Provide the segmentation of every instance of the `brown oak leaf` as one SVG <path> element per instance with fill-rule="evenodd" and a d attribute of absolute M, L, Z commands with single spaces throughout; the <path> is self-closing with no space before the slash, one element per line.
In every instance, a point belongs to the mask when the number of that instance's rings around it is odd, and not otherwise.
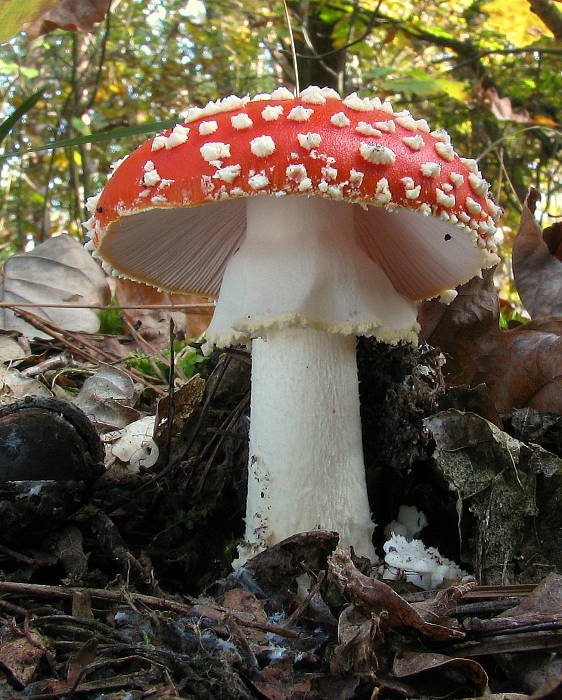
<path fill-rule="evenodd" d="M 146 309 L 130 308 L 125 310 L 124 315 L 133 326 L 141 328 L 142 335 L 156 347 L 167 347 L 169 343 L 169 319 L 173 319 L 176 332 L 183 332 L 187 338 L 193 337 L 203 334 L 207 327 L 213 314 L 214 308 L 207 299 L 192 295 L 169 294 L 158 290 L 145 284 L 126 279 L 117 279 L 115 283 L 115 296 L 119 304 L 131 307 L 138 305 L 170 306 L 175 305 L 179 307 L 176 312 L 169 309 Z"/>
<path fill-rule="evenodd" d="M 514 241 L 512 259 L 514 279 L 522 302 L 533 319 L 556 315 L 562 316 L 562 269 L 561 250 L 562 226 L 556 224 L 542 232 L 534 216 L 534 212 L 541 195 L 532 187 L 528 194 L 523 210 L 519 230 Z"/>
<path fill-rule="evenodd" d="M 499 413 L 506 413 L 515 408 L 531 407 L 543 412 L 562 413 L 562 317 L 550 317 L 533 321 L 511 330 L 502 330 L 498 325 L 499 303 L 493 280 L 493 269 L 482 278 L 475 278 L 460 288 L 457 297 L 448 307 L 434 300 L 422 304 L 420 311 L 421 336 L 425 341 L 441 350 L 447 359 L 444 371 L 447 384 L 451 386 L 468 385 L 472 387 L 485 383 Z"/>
<path fill-rule="evenodd" d="M 85 32 L 91 32 L 95 30 L 95 25 L 103 20 L 110 7 L 118 4 L 113 0 L 88 0 L 60 0 L 57 4 L 37 16 L 31 21 L 23 25 L 24 31 L 33 39 L 56 29 L 62 29 Z"/>

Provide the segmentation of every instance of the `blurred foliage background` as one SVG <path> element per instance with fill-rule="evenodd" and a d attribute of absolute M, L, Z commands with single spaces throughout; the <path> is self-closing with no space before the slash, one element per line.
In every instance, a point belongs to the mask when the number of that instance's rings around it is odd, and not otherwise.
<path fill-rule="evenodd" d="M 138 130 L 157 131 L 163 122 L 179 120 L 187 105 L 201 105 L 222 95 L 268 92 L 281 83 L 294 88 L 296 75 L 284 2 L 273 0 L 96 0 L 109 10 L 91 32 L 56 29 L 57 22 L 32 27 L 0 46 L 1 121 L 17 113 L 0 133 L 0 260 L 63 231 L 81 237 L 85 200 L 102 186 L 113 163 L 148 137 Z M 329 85 L 344 93 L 354 92 L 391 98 L 396 107 L 427 118 L 433 128 L 447 128 L 460 154 L 477 158 L 499 204 L 506 210 L 501 231 L 507 251 L 528 186 L 536 186 L 543 194 L 541 210 L 545 226 L 562 215 L 562 116 L 562 5 L 552 0 L 288 0 L 286 4 L 292 27 L 300 88 L 310 84 Z M 18 0 L 20 11 L 34 0 Z M 90 0 L 75 0 L 74 7 Z"/>

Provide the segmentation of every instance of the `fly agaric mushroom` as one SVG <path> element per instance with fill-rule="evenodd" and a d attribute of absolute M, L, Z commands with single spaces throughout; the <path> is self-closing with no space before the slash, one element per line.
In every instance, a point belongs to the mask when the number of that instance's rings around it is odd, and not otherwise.
<path fill-rule="evenodd" d="M 341 545 L 352 546 L 358 554 L 374 557 L 371 519 L 364 472 L 355 345 L 357 336 L 371 336 L 389 343 L 417 340 L 416 301 L 437 296 L 447 303 L 455 297 L 454 288 L 498 262 L 492 237 L 499 211 L 487 195 L 488 188 L 474 160 L 458 157 L 445 131 L 432 131 L 424 119 L 415 119 L 406 111 L 394 112 L 389 102 L 351 95 L 343 99 L 331 89 L 308 87 L 295 98 L 285 87 L 250 99 L 231 96 L 188 111 L 184 121 L 140 146 L 118 166 L 101 195 L 88 201 L 92 217 L 85 225 L 91 239 L 87 246 L 105 261 L 105 270 L 174 292 L 220 297 L 206 339 L 219 347 L 252 341 L 252 374 L 250 449 L 245 543 L 239 547 L 239 563 L 268 546 L 298 532 L 321 528 L 339 531 Z"/>

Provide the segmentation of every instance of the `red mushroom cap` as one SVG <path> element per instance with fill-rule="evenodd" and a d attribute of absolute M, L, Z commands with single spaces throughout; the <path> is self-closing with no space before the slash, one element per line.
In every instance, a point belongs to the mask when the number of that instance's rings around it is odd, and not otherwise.
<path fill-rule="evenodd" d="M 394 112 L 388 102 L 351 95 L 343 100 L 332 90 L 309 87 L 296 98 L 284 88 L 253 98 L 229 97 L 189 111 L 184 122 L 147 141 L 119 164 L 100 196 L 88 203 L 93 216 L 86 224 L 94 248 L 118 273 L 173 291 L 189 292 L 210 296 L 217 295 L 226 261 L 244 236 L 244 197 L 270 195 L 305 195 L 376 206 L 380 221 L 373 227 L 391 235 L 400 212 L 416 214 L 405 219 L 402 228 L 427 228 L 427 217 L 433 217 L 431 227 L 441 229 L 445 240 L 461 230 L 477 246 L 488 250 L 493 261 L 495 223 L 500 212 L 488 196 L 488 187 L 474 161 L 457 156 L 445 131 L 432 131 L 424 119 L 415 120 L 407 111 Z M 396 281 L 390 273 L 395 288 L 412 299 L 426 298 L 467 280 L 455 278 L 454 270 L 449 281 L 446 274 L 424 283 Z M 181 255 L 166 252 L 174 241 L 183 243 L 188 255 L 196 255 L 210 245 L 216 250 L 206 272 L 183 274 L 186 267 Z M 211 243 L 200 231 L 202 226 L 213 233 Z M 163 263 L 165 255 L 178 262 Z M 375 210 L 369 205 L 365 217 Z M 363 242 L 370 253 L 371 243 Z"/>

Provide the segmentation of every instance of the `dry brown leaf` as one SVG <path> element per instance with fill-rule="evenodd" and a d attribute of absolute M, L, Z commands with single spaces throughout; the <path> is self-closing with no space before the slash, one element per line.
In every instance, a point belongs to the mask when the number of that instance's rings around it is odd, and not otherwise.
<path fill-rule="evenodd" d="M 2 301 L 14 303 L 20 302 L 42 304 L 83 304 L 100 305 L 108 303 L 110 294 L 104 273 L 78 241 L 69 236 L 62 235 L 49 239 L 30 252 L 13 256 L 4 264 L 0 286 L 0 295 Z M 95 333 L 99 328 L 99 318 L 96 310 L 87 308 L 71 309 L 67 308 L 37 307 L 33 312 L 64 329 L 75 331 Z M 0 313 L 0 328 L 19 331 L 29 337 L 50 337 L 21 320 L 9 308 L 1 308 Z"/>
<path fill-rule="evenodd" d="M 455 677 L 455 682 L 458 687 L 465 680 L 480 693 L 484 693 L 488 684 L 488 677 L 484 669 L 478 662 L 471 659 L 459 658 L 453 658 L 434 652 L 406 651 L 395 657 L 393 665 L 393 673 L 398 678 L 407 678 L 428 671 L 443 671 L 447 674 L 453 673 Z"/>
<path fill-rule="evenodd" d="M 45 648 L 38 633 L 30 630 L 27 634 L 11 629 L 5 629 L 0 634 L 0 667 L 7 672 L 19 686 L 24 687 L 31 681 L 45 653 Z"/>
<path fill-rule="evenodd" d="M 311 689 L 310 682 L 299 682 L 295 680 L 294 666 L 294 661 L 289 657 L 271 663 L 262 671 L 260 680 L 254 680 L 252 684 L 263 696 L 269 700 L 291 700 L 302 697 L 309 697 L 309 693 Z"/>
<path fill-rule="evenodd" d="M 182 439 L 186 426 L 203 399 L 206 381 L 196 374 L 185 384 L 174 391 L 173 396 L 173 402 L 171 406 L 170 396 L 166 395 L 158 401 L 154 434 L 154 439 L 161 452 L 165 454 L 169 445 L 173 455 L 177 454 L 179 459 L 185 452 L 185 439 Z M 170 413 L 172 413 L 172 422 L 171 429 L 169 422 Z"/>
<path fill-rule="evenodd" d="M 559 222 L 543 230 L 543 238 L 552 256 L 553 256 L 562 262 L 562 223 Z"/>
<path fill-rule="evenodd" d="M 95 661 L 97 653 L 98 642 L 96 638 L 92 637 L 82 645 L 74 655 L 69 659 L 66 684 L 69 690 L 74 690 L 77 686 L 87 666 Z M 61 689 L 63 693 L 65 689 Z"/>
<path fill-rule="evenodd" d="M 133 326 L 139 327 L 143 337 L 158 347 L 169 347 L 169 319 L 173 318 L 176 332 L 184 332 L 186 338 L 196 337 L 204 333 L 210 321 L 213 311 L 211 307 L 200 309 L 182 309 L 172 312 L 168 310 L 156 310 L 128 309 L 124 311 L 124 315 Z M 117 279 L 115 287 L 115 295 L 118 303 L 127 306 L 154 304 L 161 305 L 208 304 L 208 299 L 191 295 L 167 294 L 147 285 L 125 279 Z"/>
<path fill-rule="evenodd" d="M 10 333 L 0 331 L 0 363 L 7 363 L 30 356 L 30 352 L 25 350 Z"/>
<path fill-rule="evenodd" d="M 521 300 L 532 318 L 542 318 L 555 315 L 562 316 L 562 260 L 558 257 L 561 244 L 562 231 L 560 225 L 555 225 L 543 233 L 533 215 L 541 194 L 532 187 L 528 195 L 523 210 L 519 230 L 513 244 L 513 268 L 514 278 Z"/>
<path fill-rule="evenodd" d="M 534 120 L 526 109 L 519 112 L 514 111 L 511 101 L 508 97 L 501 97 L 495 88 L 488 88 L 482 92 L 483 101 L 497 119 L 501 121 L 510 121 L 520 123 L 530 123 Z"/>
<path fill-rule="evenodd" d="M 237 619 L 245 621 L 267 624 L 268 619 L 261 602 L 251 593 L 242 589 L 238 588 L 227 591 L 224 595 L 223 606 L 235 614 Z M 263 630 L 252 628 L 245 628 L 244 633 L 247 639 L 253 643 L 259 643 L 265 639 L 266 634 Z"/>
<path fill-rule="evenodd" d="M 20 32 L 24 22 L 31 22 L 39 15 L 46 12 L 58 2 L 58 0 L 26 0 L 26 3 L 21 0 L 3 0 L 0 6 L 0 42 L 5 42 Z"/>
<path fill-rule="evenodd" d="M 118 2 L 109 0 L 59 0 L 58 3 L 50 2 L 47 10 L 42 12 L 32 20 L 23 25 L 23 30 L 33 39 L 56 29 L 63 29 L 75 31 L 90 32 L 94 31 L 96 24 L 102 21 L 111 5 L 115 6 Z"/>
<path fill-rule="evenodd" d="M 88 556 L 84 553 L 82 532 L 75 526 L 71 525 L 57 531 L 47 538 L 46 545 L 50 552 L 55 555 L 64 568 L 66 575 L 70 577 L 77 578 L 84 576 L 87 571 Z"/>
<path fill-rule="evenodd" d="M 293 535 L 259 553 L 246 562 L 244 566 L 244 572 L 251 576 L 266 595 L 273 599 L 277 596 L 284 596 L 283 591 L 288 591 L 297 577 L 302 575 L 304 570 L 313 574 L 326 569 L 327 556 L 336 548 L 339 538 L 338 533 L 322 530 L 314 530 Z M 277 599 L 274 603 L 279 607 L 283 607 Z"/>
<path fill-rule="evenodd" d="M 349 555 L 341 549 L 337 549 L 329 558 L 328 562 L 329 570 L 333 580 L 351 599 L 355 606 L 365 609 L 370 613 L 385 613 L 384 622 L 384 627 L 396 627 L 403 626 L 413 628 L 427 638 L 442 641 L 452 639 L 458 639 L 464 637 L 464 632 L 442 625 L 426 622 L 413 606 L 406 601 L 389 586 L 383 582 L 363 575 L 354 565 Z"/>
<path fill-rule="evenodd" d="M 465 595 L 477 585 L 476 581 L 469 581 L 469 582 L 449 587 L 437 592 L 435 597 L 413 604 L 414 607 L 424 620 L 445 624 L 447 618 L 453 614 L 460 600 Z"/>
<path fill-rule="evenodd" d="M 522 599 L 518 605 L 504 612 L 501 617 L 516 617 L 524 615 L 536 613 L 549 615 L 562 614 L 562 575 L 554 572 L 547 576 L 539 583 L 528 597 Z"/>
<path fill-rule="evenodd" d="M 421 338 L 444 353 L 447 361 L 444 370 L 447 385 L 468 385 L 472 387 L 485 383 L 499 413 L 506 413 L 515 408 L 531 407 L 543 412 L 562 413 L 562 320 L 557 318 L 540 319 L 511 330 L 501 330 L 498 323 L 499 304 L 491 270 L 482 279 L 476 278 L 459 288 L 458 297 L 447 307 L 434 300 L 423 304 L 420 313 L 422 328 Z"/>
<path fill-rule="evenodd" d="M 368 617 L 354 606 L 350 605 L 342 611 L 338 620 L 338 646 L 334 649 L 330 664 L 331 673 L 341 675 L 352 673 L 359 673 L 364 674 L 375 673 L 379 665 L 373 643 L 378 638 L 383 641 L 379 626 L 379 617 L 374 614 Z"/>
<path fill-rule="evenodd" d="M 99 427 L 114 429 L 121 429 L 139 418 L 140 414 L 134 407 L 137 396 L 137 391 L 133 380 L 124 370 L 108 365 L 101 365 L 99 370 L 93 375 L 86 379 L 74 402 L 88 417 L 93 423 Z"/>

